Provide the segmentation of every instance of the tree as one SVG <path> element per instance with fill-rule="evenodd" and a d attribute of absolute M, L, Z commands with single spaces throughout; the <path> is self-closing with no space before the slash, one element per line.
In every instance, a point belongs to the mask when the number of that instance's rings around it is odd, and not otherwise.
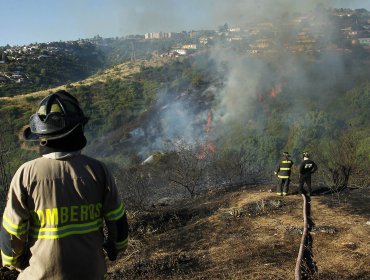
<path fill-rule="evenodd" d="M 218 30 L 220 32 L 227 32 L 229 29 L 229 27 L 227 23 L 225 23 L 225 24 L 219 27 Z"/>
<path fill-rule="evenodd" d="M 263 170 L 264 166 L 261 160 L 258 159 L 258 155 L 256 150 L 251 147 L 246 148 L 242 147 L 239 149 L 226 149 L 223 151 L 218 151 L 216 155 L 212 159 L 211 165 L 212 175 L 212 181 L 217 184 L 244 184 L 254 182 L 262 177 Z"/>
<path fill-rule="evenodd" d="M 359 141 L 354 133 L 348 131 L 343 133 L 341 137 L 335 140 L 324 140 L 319 147 L 319 172 L 323 178 L 334 192 L 338 192 L 342 191 L 348 187 L 351 176 L 352 175 L 359 171 L 361 164 L 360 159 L 357 155 L 357 149 Z"/>
<path fill-rule="evenodd" d="M 181 142 L 176 144 L 175 151 L 168 153 L 165 157 L 167 168 L 167 177 L 170 183 L 176 186 L 180 186 L 186 189 L 189 193 L 192 199 L 194 198 L 198 190 L 207 183 L 207 163 L 206 156 L 201 158 L 200 159 L 199 154 L 195 146 Z"/>
<path fill-rule="evenodd" d="M 134 209 L 144 210 L 148 206 L 149 202 L 149 198 L 150 190 L 152 186 L 153 179 L 148 169 L 144 166 L 131 167 L 120 171 L 118 177 L 119 185 L 123 186 L 124 189 L 122 189 L 123 195 L 122 196 L 125 201 L 125 203 L 129 208 Z"/>

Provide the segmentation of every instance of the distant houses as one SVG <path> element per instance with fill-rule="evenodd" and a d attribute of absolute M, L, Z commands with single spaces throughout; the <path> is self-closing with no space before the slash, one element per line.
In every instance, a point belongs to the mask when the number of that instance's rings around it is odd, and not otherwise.
<path fill-rule="evenodd" d="M 370 46 L 370 38 L 358 38 L 358 41 L 360 45 L 369 46 Z"/>
<path fill-rule="evenodd" d="M 225 24 L 216 30 L 196 30 L 177 32 L 150 32 L 143 35 L 129 35 L 124 38 L 103 38 L 99 36 L 89 39 L 80 39 L 76 41 L 36 43 L 25 46 L 5 47 L 0 47 L 0 83 L 12 82 L 23 83 L 29 80 L 25 69 L 9 68 L 7 64 L 21 65 L 31 60 L 39 60 L 43 61 L 59 56 L 69 56 L 74 53 L 70 49 L 97 45 L 105 48 L 119 40 L 129 40 L 129 49 L 131 53 L 131 60 L 136 58 L 137 49 L 135 42 L 139 42 L 138 48 L 146 43 L 153 45 L 153 49 L 147 48 L 145 52 L 146 57 L 168 56 L 173 58 L 190 55 L 198 51 L 206 50 L 215 45 L 224 47 L 231 46 L 236 50 L 255 56 L 265 53 L 272 53 L 284 50 L 291 53 L 310 53 L 326 51 L 331 51 L 347 53 L 359 50 L 358 46 L 365 50 L 370 51 L 370 12 L 363 10 L 337 9 L 331 11 L 330 17 L 319 19 L 312 14 L 306 15 L 297 15 L 282 20 L 281 24 L 275 24 L 271 21 L 250 23 L 246 26 L 231 26 Z M 326 30 L 328 25 L 332 28 L 338 28 L 334 36 L 328 36 Z M 334 21 L 327 20 L 331 17 Z M 151 40 L 156 42 L 152 44 Z"/>
<path fill-rule="evenodd" d="M 173 37 L 173 33 L 171 32 L 153 32 L 149 33 L 146 33 L 144 36 L 144 37 L 146 40 L 153 39 L 168 39 Z"/>

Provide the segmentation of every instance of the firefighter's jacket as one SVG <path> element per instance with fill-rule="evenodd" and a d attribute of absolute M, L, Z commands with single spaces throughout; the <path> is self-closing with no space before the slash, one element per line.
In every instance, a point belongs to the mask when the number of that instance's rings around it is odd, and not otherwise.
<path fill-rule="evenodd" d="M 23 270 L 19 274 L 18 279 L 34 280 L 39 279 L 67 280 L 96 279 L 103 279 L 106 272 L 105 257 L 102 246 L 104 240 L 103 225 L 104 221 L 108 227 L 108 240 L 115 245 L 117 250 L 126 249 L 128 238 L 127 221 L 124 207 L 120 200 L 115 183 L 107 169 L 101 162 L 78 153 L 62 156 L 55 160 L 55 152 L 25 163 L 18 169 L 11 182 L 7 203 L 3 215 L 1 235 L 1 252 L 3 265 L 10 265 Z M 123 220 L 124 228 L 120 229 L 114 225 Z"/>
<path fill-rule="evenodd" d="M 304 159 L 306 160 L 303 160 L 299 167 L 300 177 L 310 177 L 311 175 L 312 174 L 317 171 L 318 168 L 315 162 L 309 159 Z"/>
<path fill-rule="evenodd" d="M 283 158 L 279 163 L 276 169 L 275 174 L 277 174 L 278 178 L 283 179 L 289 179 L 291 174 L 291 169 L 293 165 L 293 161 L 287 158 Z"/>

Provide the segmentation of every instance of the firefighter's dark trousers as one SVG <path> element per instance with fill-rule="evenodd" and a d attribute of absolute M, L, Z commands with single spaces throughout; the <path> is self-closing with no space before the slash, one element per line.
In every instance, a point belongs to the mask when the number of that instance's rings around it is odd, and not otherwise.
<path fill-rule="evenodd" d="M 310 194 L 312 192 L 311 185 L 311 174 L 306 174 L 308 175 L 301 175 L 300 179 L 299 180 L 299 194 L 305 193 L 304 192 L 304 184 L 306 184 L 308 191 L 307 193 Z"/>
<path fill-rule="evenodd" d="M 282 193 L 286 195 L 287 194 L 288 194 L 289 187 L 290 181 L 290 179 L 288 178 L 280 178 L 279 182 L 277 186 L 277 193 Z"/>

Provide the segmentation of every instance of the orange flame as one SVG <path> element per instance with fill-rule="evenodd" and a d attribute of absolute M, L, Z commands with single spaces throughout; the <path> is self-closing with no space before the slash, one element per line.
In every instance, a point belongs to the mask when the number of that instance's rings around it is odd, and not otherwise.
<path fill-rule="evenodd" d="M 208 111 L 207 118 L 207 124 L 205 126 L 204 131 L 208 134 L 210 131 L 211 133 L 212 125 L 212 112 L 210 111 Z"/>
<path fill-rule="evenodd" d="M 201 160 L 205 159 L 207 155 L 215 152 L 216 150 L 216 145 L 210 140 L 206 140 L 208 141 L 203 144 L 201 144 L 200 149 L 196 156 L 199 160 Z"/>
<path fill-rule="evenodd" d="M 277 92 L 275 88 L 276 87 L 272 87 L 272 88 L 270 96 L 272 97 L 276 97 L 277 96 Z"/>
<path fill-rule="evenodd" d="M 216 151 L 216 146 L 212 141 L 208 139 L 205 143 L 201 144 L 200 145 L 200 151 L 197 153 L 196 157 L 200 160 L 201 160 L 205 159 L 208 154 L 213 153 Z M 210 111 L 208 111 L 207 118 L 207 122 L 205 126 L 204 125 L 204 130 L 207 136 L 211 131 L 212 129 L 212 112 Z"/>

